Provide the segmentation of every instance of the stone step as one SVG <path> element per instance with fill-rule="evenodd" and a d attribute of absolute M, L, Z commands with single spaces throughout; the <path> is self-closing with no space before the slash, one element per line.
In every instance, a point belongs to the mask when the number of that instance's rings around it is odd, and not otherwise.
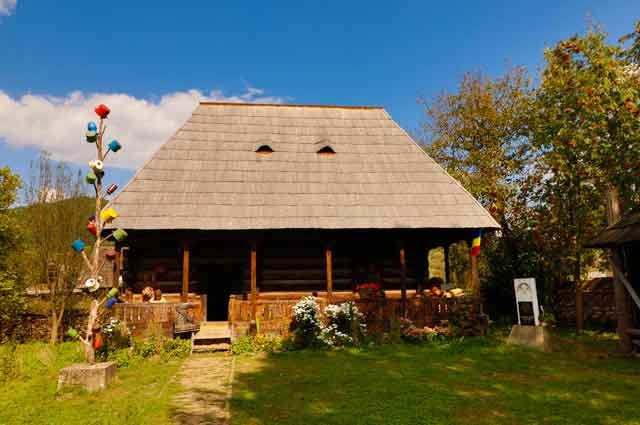
<path fill-rule="evenodd" d="M 229 351 L 231 347 L 230 343 L 213 343 L 215 344 L 193 345 L 192 350 L 193 353 L 200 353 L 221 352 L 225 352 Z"/>

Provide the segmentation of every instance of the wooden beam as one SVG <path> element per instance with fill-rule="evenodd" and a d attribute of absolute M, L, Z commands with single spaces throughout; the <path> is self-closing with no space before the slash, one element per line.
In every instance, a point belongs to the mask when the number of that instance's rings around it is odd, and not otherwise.
<path fill-rule="evenodd" d="M 402 299 L 401 313 L 403 317 L 406 317 L 406 302 L 407 298 L 406 289 L 406 261 L 405 250 L 404 245 L 401 245 L 399 249 L 399 255 L 400 269 L 401 277 L 400 275 L 401 283 L 401 301 Z"/>
<path fill-rule="evenodd" d="M 183 243 L 182 248 L 183 248 L 182 269 L 182 281 L 181 302 L 188 302 L 189 285 L 190 263 L 190 248 L 187 243 Z"/>
<path fill-rule="evenodd" d="M 252 304 L 251 317 L 254 322 L 256 320 L 257 312 L 257 299 L 258 295 L 257 290 L 257 245 L 255 242 L 251 242 L 250 251 L 250 278 L 251 300 Z"/>
<path fill-rule="evenodd" d="M 326 245 L 325 250 L 326 275 L 326 283 L 327 299 L 329 303 L 331 302 L 333 289 L 333 276 L 332 253 L 332 249 L 330 245 Z"/>

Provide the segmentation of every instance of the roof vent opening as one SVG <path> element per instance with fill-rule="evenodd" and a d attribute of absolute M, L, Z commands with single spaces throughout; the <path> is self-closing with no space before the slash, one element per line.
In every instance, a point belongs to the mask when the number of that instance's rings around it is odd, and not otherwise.
<path fill-rule="evenodd" d="M 330 156 L 335 155 L 336 152 L 329 146 L 326 146 L 317 151 L 317 154 L 325 156 Z"/>
<path fill-rule="evenodd" d="M 266 145 L 261 145 L 255 152 L 262 155 L 268 155 L 272 153 L 273 153 L 273 150 L 270 146 Z"/>

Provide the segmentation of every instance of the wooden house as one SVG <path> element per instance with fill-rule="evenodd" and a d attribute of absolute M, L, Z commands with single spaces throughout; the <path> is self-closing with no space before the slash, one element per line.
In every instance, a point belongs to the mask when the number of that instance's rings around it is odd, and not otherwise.
<path fill-rule="evenodd" d="M 421 288 L 427 274 L 427 250 L 470 239 L 479 229 L 490 230 L 500 227 L 491 216 L 462 186 L 425 153 L 382 107 L 246 104 L 201 102 L 188 120 L 142 167 L 109 205 L 120 213 L 117 224 L 128 232 L 122 271 L 125 284 L 137 291 L 146 285 L 181 294 L 181 300 L 204 298 L 202 318 L 245 323 L 256 318 L 267 329 L 269 323 L 290 314 L 290 304 L 304 295 L 315 293 L 327 302 L 352 296 L 357 285 L 371 282 L 381 285 L 390 298 L 405 300 Z"/>

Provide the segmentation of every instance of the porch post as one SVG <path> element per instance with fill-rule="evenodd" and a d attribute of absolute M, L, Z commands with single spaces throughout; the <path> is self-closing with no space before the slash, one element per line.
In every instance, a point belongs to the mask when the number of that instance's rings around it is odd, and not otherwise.
<path fill-rule="evenodd" d="M 443 247 L 444 251 L 444 259 L 445 277 L 445 281 L 447 285 L 449 285 L 451 281 L 450 264 L 450 260 L 449 255 L 450 245 L 448 244 Z"/>
<path fill-rule="evenodd" d="M 326 276 L 326 280 L 327 302 L 331 303 L 333 287 L 332 259 L 332 249 L 330 244 L 326 244 L 325 249 Z"/>
<path fill-rule="evenodd" d="M 471 262 L 470 285 L 471 291 L 474 296 L 480 296 L 480 283 L 478 265 L 478 257 L 471 255 L 471 249 L 470 252 L 470 264 Z"/>
<path fill-rule="evenodd" d="M 401 287 L 401 311 L 402 317 L 406 317 L 406 302 L 407 298 L 406 289 L 406 267 L 405 248 L 403 244 L 401 244 L 399 250 L 400 271 Z"/>
<path fill-rule="evenodd" d="M 190 263 L 190 248 L 188 243 L 183 243 L 182 246 L 183 250 L 182 265 L 182 281 L 181 302 L 188 302 L 189 283 Z"/>
<path fill-rule="evenodd" d="M 258 298 L 257 289 L 257 245 L 255 241 L 252 241 L 250 248 L 250 275 L 251 297 L 251 317 L 254 322 L 256 320 L 257 312 L 257 296 Z"/>

